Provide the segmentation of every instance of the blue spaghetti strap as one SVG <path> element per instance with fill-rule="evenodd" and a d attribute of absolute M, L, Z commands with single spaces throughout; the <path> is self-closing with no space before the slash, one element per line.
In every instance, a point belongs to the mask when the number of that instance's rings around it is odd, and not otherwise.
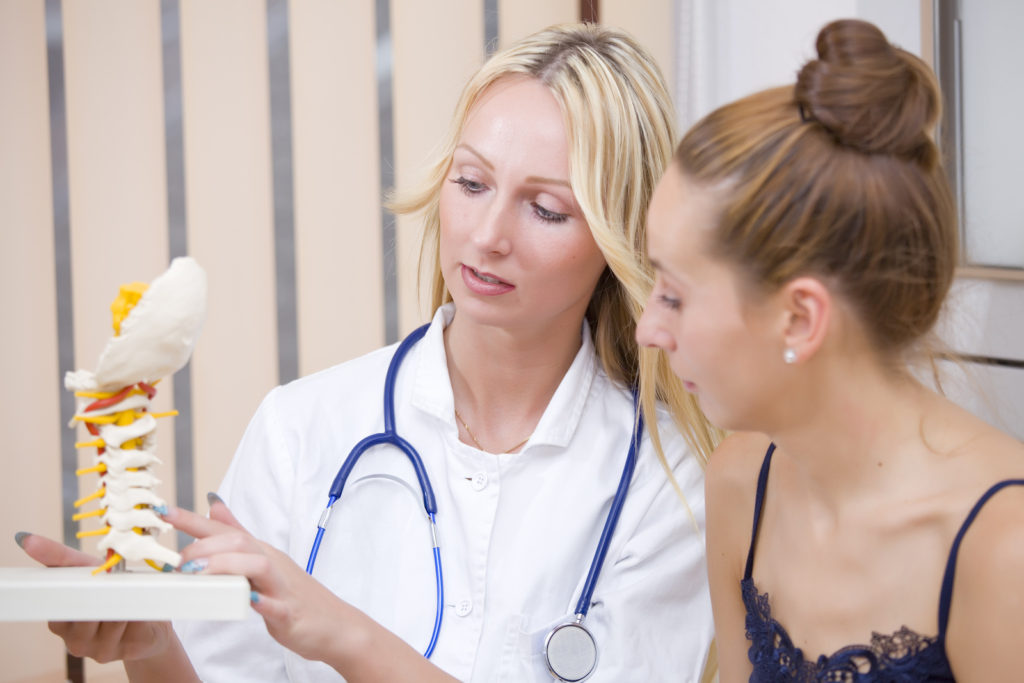
<path fill-rule="evenodd" d="M 1024 485 L 1024 479 L 1011 479 L 1001 481 L 993 485 L 981 496 L 963 522 L 955 538 L 951 548 L 944 575 L 940 595 L 938 621 L 939 629 L 938 638 L 940 642 L 944 642 L 947 629 L 958 552 L 962 539 L 979 512 L 989 499 L 1005 487 L 1013 485 Z"/>
<path fill-rule="evenodd" d="M 760 471 L 757 484 L 752 532 L 750 545 L 746 562 L 744 580 L 751 579 L 752 575 L 753 562 L 754 554 L 760 519 L 771 459 L 776 447 L 774 443 L 771 443 L 766 452 Z"/>

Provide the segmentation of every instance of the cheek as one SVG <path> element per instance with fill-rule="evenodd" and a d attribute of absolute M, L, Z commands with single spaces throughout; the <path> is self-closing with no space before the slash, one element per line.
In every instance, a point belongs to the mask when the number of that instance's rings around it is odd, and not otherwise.
<path fill-rule="evenodd" d="M 454 221 L 453 210 L 453 206 L 457 203 L 451 198 L 449 189 L 447 187 L 441 190 L 438 208 L 438 212 L 441 234 L 444 235 L 449 231 Z"/>
<path fill-rule="evenodd" d="M 460 233 L 460 229 L 466 222 L 464 214 L 464 209 L 460 206 L 459 197 L 449 197 L 450 190 L 446 187 L 442 192 L 439 203 L 438 211 L 439 227 L 439 250 L 443 263 L 457 245 L 465 240 L 464 236 Z"/>
<path fill-rule="evenodd" d="M 534 237 L 518 241 L 516 245 L 516 254 L 520 264 L 530 264 L 530 269 L 541 279 L 561 291 L 570 290 L 592 290 L 598 280 L 606 265 L 603 255 L 597 248 L 588 232 L 585 239 L 578 235 L 558 235 L 558 228 L 563 226 L 555 226 L 554 231 L 546 227 L 537 231 Z"/>
<path fill-rule="evenodd" d="M 711 389 L 726 374 L 735 363 L 734 335 L 728 330 L 721 327 L 713 313 L 691 309 L 685 313 L 685 320 L 681 320 L 677 326 L 674 335 L 678 349 L 676 362 L 686 366 L 686 370 L 698 384 L 706 384 L 706 388 Z"/>
<path fill-rule="evenodd" d="M 570 268 L 589 288 L 594 286 L 607 265 L 604 256 L 597 246 L 589 232 L 589 228 L 584 227 L 585 234 L 578 237 L 565 253 L 571 254 Z"/>

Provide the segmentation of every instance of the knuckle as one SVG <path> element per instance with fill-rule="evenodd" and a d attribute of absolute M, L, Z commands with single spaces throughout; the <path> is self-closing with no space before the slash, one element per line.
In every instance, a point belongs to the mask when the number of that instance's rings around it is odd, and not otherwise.
<path fill-rule="evenodd" d="M 229 537 L 230 548 L 235 551 L 244 551 L 247 547 L 247 539 L 243 534 L 237 533 L 232 533 Z"/>
<path fill-rule="evenodd" d="M 254 568 L 260 575 L 264 575 L 268 574 L 271 568 L 271 563 L 268 557 L 261 555 L 254 560 Z"/>

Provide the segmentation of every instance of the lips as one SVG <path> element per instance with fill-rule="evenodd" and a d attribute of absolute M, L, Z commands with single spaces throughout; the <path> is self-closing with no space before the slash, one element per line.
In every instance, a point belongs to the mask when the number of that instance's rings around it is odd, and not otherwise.
<path fill-rule="evenodd" d="M 484 296 L 491 296 L 503 294 L 513 290 L 515 286 L 490 273 L 479 271 L 464 264 L 460 268 L 463 281 L 469 290 L 473 293 Z"/>
<path fill-rule="evenodd" d="M 510 284 L 493 275 L 465 266 L 471 271 L 472 275 L 486 283 L 511 286 Z"/>

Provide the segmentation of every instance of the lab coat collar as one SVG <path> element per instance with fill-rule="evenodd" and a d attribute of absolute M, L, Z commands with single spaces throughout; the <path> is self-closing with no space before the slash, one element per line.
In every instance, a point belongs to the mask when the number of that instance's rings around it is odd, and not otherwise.
<path fill-rule="evenodd" d="M 568 445 L 579 424 L 590 389 L 598 370 L 598 364 L 588 324 L 584 319 L 581 334 L 581 346 L 522 452 L 541 444 L 563 447 Z M 457 433 L 454 415 L 454 401 L 444 346 L 443 331 L 455 315 L 455 305 L 449 302 L 437 310 L 425 335 L 419 343 L 415 359 L 415 376 L 412 400 L 414 406 L 446 423 Z"/>

